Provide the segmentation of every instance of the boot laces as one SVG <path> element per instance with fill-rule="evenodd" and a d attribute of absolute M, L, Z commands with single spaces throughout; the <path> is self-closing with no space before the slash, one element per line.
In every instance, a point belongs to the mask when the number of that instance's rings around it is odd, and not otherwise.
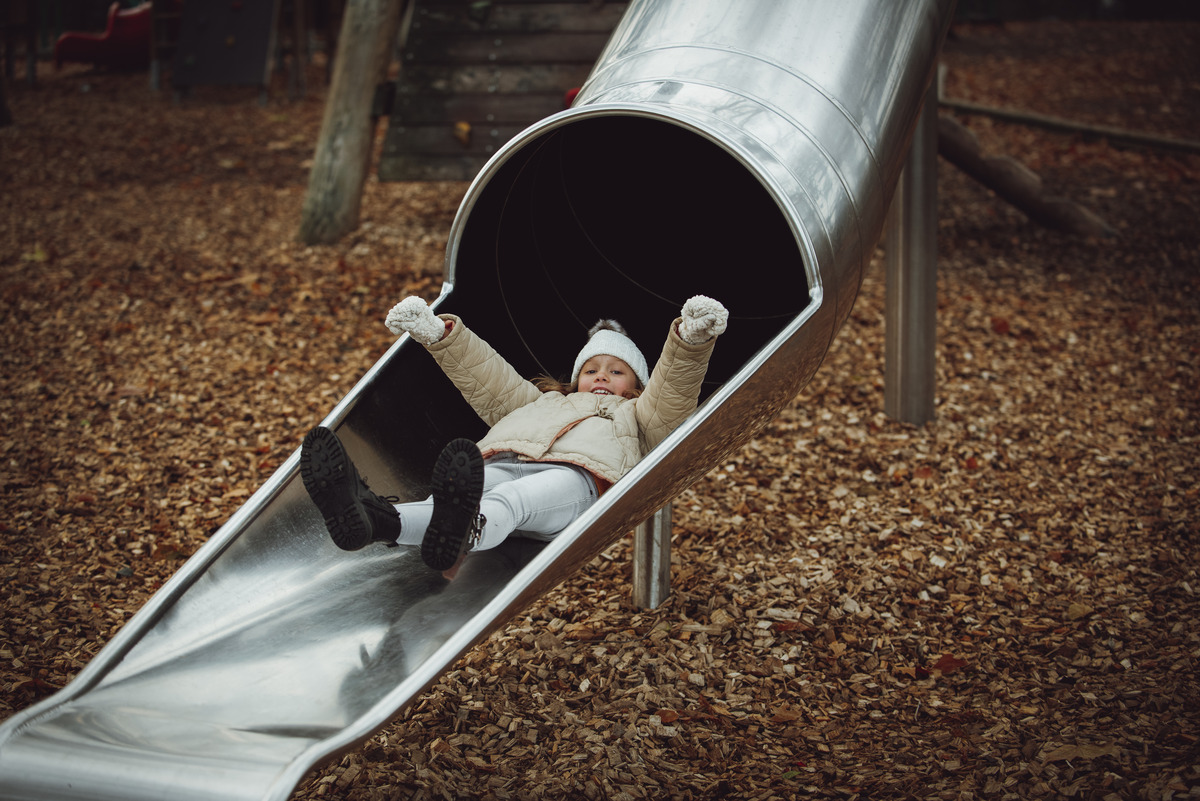
<path fill-rule="evenodd" d="M 364 491 L 365 491 L 378 500 L 393 504 L 401 503 L 401 499 L 397 496 L 383 496 L 373 491 L 370 487 L 366 479 L 360 477 L 360 483 Z"/>
<path fill-rule="evenodd" d="M 486 516 L 477 512 L 469 525 L 467 546 L 466 550 L 471 550 L 481 540 L 484 528 L 487 522 Z"/>

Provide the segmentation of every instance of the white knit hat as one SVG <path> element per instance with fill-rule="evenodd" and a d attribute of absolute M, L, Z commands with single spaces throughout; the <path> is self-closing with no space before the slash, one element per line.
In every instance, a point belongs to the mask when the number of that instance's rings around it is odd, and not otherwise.
<path fill-rule="evenodd" d="M 605 319 L 597 322 L 589 331 L 589 339 L 576 358 L 571 379 L 572 384 L 577 380 L 585 362 L 594 356 L 603 355 L 613 356 L 625 362 L 634 372 L 644 388 L 648 384 L 649 376 L 647 362 L 643 354 L 628 336 L 624 328 L 616 320 Z"/>

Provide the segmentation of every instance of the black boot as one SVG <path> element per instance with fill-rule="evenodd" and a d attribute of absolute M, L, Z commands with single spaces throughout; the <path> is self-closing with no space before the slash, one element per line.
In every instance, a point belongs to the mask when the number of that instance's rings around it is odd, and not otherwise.
<path fill-rule="evenodd" d="M 395 543 L 401 532 L 401 521 L 392 503 L 371 491 L 364 480 L 360 478 L 355 467 L 335 433 L 328 428 L 316 427 L 307 434 L 302 444 L 300 470 L 305 488 L 320 512 L 331 537 L 336 545 L 345 550 L 357 550 L 375 541 Z"/>
<path fill-rule="evenodd" d="M 455 439 L 445 446 L 435 463 L 431 479 L 434 506 L 430 523 L 422 542 L 421 553 L 425 564 L 438 571 L 448 571 L 455 567 L 478 540 L 486 521 L 479 511 L 484 479 L 484 463 L 478 447 L 470 439 Z"/>

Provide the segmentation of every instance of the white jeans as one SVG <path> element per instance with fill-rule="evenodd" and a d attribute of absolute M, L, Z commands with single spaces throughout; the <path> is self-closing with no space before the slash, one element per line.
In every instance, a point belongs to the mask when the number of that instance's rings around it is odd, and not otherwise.
<path fill-rule="evenodd" d="M 483 494 L 479 509 L 487 520 L 480 541 L 472 550 L 484 550 L 496 547 L 512 534 L 549 542 L 596 501 L 599 494 L 594 480 L 588 472 L 574 465 L 521 461 L 512 455 L 500 455 L 485 462 Z M 402 524 L 402 533 L 396 542 L 408 545 L 420 544 L 431 519 L 433 504 L 431 496 L 423 501 L 396 505 Z"/>

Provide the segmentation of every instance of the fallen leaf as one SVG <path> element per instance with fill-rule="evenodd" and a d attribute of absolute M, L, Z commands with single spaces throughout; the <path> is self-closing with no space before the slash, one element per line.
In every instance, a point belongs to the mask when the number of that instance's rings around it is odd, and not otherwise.
<path fill-rule="evenodd" d="M 1077 602 L 1072 602 L 1069 606 L 1067 612 L 1067 618 L 1072 621 L 1077 620 L 1090 615 L 1094 612 L 1093 608 L 1085 604 Z"/>
<path fill-rule="evenodd" d="M 968 664 L 966 661 L 949 654 L 943 654 L 932 667 L 946 676 L 955 672 Z"/>
<path fill-rule="evenodd" d="M 1063 745 L 1045 754 L 1043 758 L 1045 762 L 1052 762 L 1076 759 L 1092 759 L 1104 756 L 1120 756 L 1121 750 L 1115 744 L 1105 746 L 1089 745 Z"/>

